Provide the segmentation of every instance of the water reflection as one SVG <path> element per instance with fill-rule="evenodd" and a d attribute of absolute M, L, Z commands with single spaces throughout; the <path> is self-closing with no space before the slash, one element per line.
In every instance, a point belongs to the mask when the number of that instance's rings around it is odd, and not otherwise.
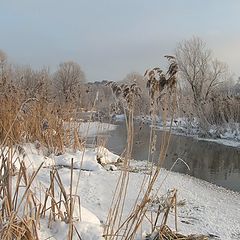
<path fill-rule="evenodd" d="M 185 165 L 179 162 L 175 166 L 173 170 L 177 172 L 188 174 L 215 184 L 240 192 L 240 149 L 222 145 L 217 143 L 194 139 L 194 138 L 176 135 L 172 135 L 170 145 L 167 153 L 167 157 L 164 163 L 165 169 L 170 169 L 177 158 L 182 158 L 190 167 L 190 172 Z M 137 160 L 146 160 L 148 156 L 148 150 L 150 131 L 150 126 L 135 124 L 135 137 L 132 157 Z M 110 133 L 108 144 L 109 149 L 118 154 L 122 153 L 125 147 L 126 141 L 126 128 L 124 124 L 120 123 L 117 128 L 117 129 Z M 157 140 L 158 145 L 156 147 L 157 152 L 159 152 L 163 132 L 157 131 Z M 157 154 L 155 154 L 155 160 L 158 158 Z"/>

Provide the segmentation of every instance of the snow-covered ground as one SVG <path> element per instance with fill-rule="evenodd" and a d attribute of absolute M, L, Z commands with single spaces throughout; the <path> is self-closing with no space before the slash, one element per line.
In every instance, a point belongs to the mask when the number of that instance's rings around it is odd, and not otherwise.
<path fill-rule="evenodd" d="M 107 132 L 116 129 L 116 125 L 108 123 L 101 122 L 95 121 L 97 122 L 85 121 L 81 121 L 81 118 L 79 122 L 69 121 L 71 122 L 64 122 L 64 125 L 66 129 L 71 129 L 69 130 L 73 131 L 73 129 L 77 129 L 81 137 L 93 137 Z"/>
<path fill-rule="evenodd" d="M 116 129 L 116 125 L 107 123 L 93 122 L 82 122 L 79 127 L 79 133 L 83 135 L 81 136 L 85 136 L 89 137 L 101 134 L 106 132 L 109 131 Z"/>
<path fill-rule="evenodd" d="M 36 149 L 34 144 L 27 144 L 23 146 L 25 151 L 24 158 L 28 167 L 36 169 L 43 161 L 45 165 L 40 171 L 33 185 L 33 192 L 38 196 L 42 194 L 41 192 L 49 186 L 49 172 L 52 166 L 54 165 L 59 167 L 58 171 L 65 187 L 69 190 L 70 182 L 70 171 L 71 159 L 73 159 L 74 169 L 73 186 L 77 188 L 77 193 L 81 199 L 81 214 L 75 208 L 74 216 L 82 220 L 74 223 L 80 234 L 83 240 L 93 240 L 102 239 L 103 224 L 105 223 L 115 188 L 120 172 L 116 167 L 109 167 L 109 164 L 118 162 L 119 157 L 104 148 L 88 149 L 84 151 L 73 151 L 68 149 L 64 155 L 57 156 L 51 155 L 46 157 L 41 149 Z M 170 189 L 176 188 L 178 201 L 181 200 L 185 201 L 185 205 L 178 209 L 178 231 L 185 234 L 203 234 L 214 237 L 213 239 L 240 239 L 240 194 L 236 193 L 195 178 L 177 173 L 167 171 L 162 169 L 154 187 L 153 192 L 160 186 L 159 197 Z M 135 200 L 146 170 L 146 162 L 131 161 L 131 166 L 136 170 L 130 173 L 129 187 L 123 216 L 127 216 Z M 39 235 L 40 239 L 47 239 L 49 236 L 52 239 L 62 240 L 66 239 L 68 229 L 68 225 L 63 222 L 55 221 L 49 229 L 47 219 L 42 219 L 40 224 Z M 168 225 L 174 229 L 174 214 L 170 214 Z M 149 228 L 147 225 L 142 227 L 144 232 L 149 232 Z M 80 180 L 78 185 L 79 172 L 80 174 Z M 107 169 L 115 170 L 109 172 Z M 41 185 L 41 191 L 38 190 Z M 100 165 L 99 161 L 104 164 Z"/>

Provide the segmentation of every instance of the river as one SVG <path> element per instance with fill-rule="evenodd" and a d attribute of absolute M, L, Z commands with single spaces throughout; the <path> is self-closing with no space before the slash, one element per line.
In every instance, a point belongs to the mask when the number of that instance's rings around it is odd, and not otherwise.
<path fill-rule="evenodd" d="M 173 171 L 174 171 L 190 175 L 224 187 L 228 189 L 240 192 L 240 149 L 220 144 L 191 137 L 172 134 L 166 158 L 163 167 L 167 169 L 171 168 L 178 157 L 182 159 L 189 165 L 190 169 L 189 171 L 183 163 L 179 162 L 174 166 Z M 146 160 L 148 156 L 150 130 L 149 126 L 136 123 L 134 126 L 135 130 L 134 143 L 132 155 L 132 158 L 138 160 Z M 108 149 L 117 154 L 121 154 L 126 146 L 126 127 L 123 122 L 119 122 L 116 129 L 109 132 L 107 145 Z M 156 131 L 157 139 L 155 158 L 156 160 L 158 158 L 157 153 L 159 153 L 161 139 L 163 132 L 159 130 Z"/>

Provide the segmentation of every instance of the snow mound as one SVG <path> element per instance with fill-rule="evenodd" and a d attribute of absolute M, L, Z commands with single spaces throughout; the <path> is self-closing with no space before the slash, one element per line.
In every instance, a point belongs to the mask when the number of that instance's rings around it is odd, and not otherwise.
<path fill-rule="evenodd" d="M 98 171 L 104 168 L 100 165 L 115 163 L 119 160 L 119 156 L 115 154 L 110 152 L 109 150 L 104 147 L 91 148 L 87 148 L 82 151 L 74 151 L 67 148 L 65 153 L 57 156 L 52 154 L 48 157 L 44 155 L 44 150 L 35 148 L 37 147 L 33 144 L 24 144 L 22 147 L 22 155 L 16 154 L 14 157 L 14 165 L 16 169 L 20 169 L 20 163 L 23 159 L 27 168 L 32 167 L 37 168 L 43 163 L 43 167 L 59 166 L 64 167 L 71 167 L 71 162 L 73 158 L 73 169 L 80 169 L 88 171 Z"/>
<path fill-rule="evenodd" d="M 99 224 L 96 224 L 88 222 L 75 222 L 74 224 L 73 239 L 79 239 L 78 235 L 80 235 L 81 239 L 88 240 L 99 240 L 103 239 L 102 236 L 103 229 L 102 228 Z M 38 233 L 41 240 L 42 239 L 48 239 L 51 235 L 51 239 L 58 240 L 64 240 L 68 239 L 68 233 L 69 225 L 64 222 L 60 222 L 58 221 L 54 222 L 51 228 L 47 228 L 47 223 L 42 220 L 41 222 L 41 226 L 42 226 Z M 77 233 L 76 233 L 75 229 L 77 230 L 78 234 Z"/>
<path fill-rule="evenodd" d="M 56 165 L 67 167 L 71 167 L 71 161 L 73 158 L 73 168 L 78 169 L 80 169 L 90 171 L 97 171 L 103 169 L 101 165 L 102 164 L 114 163 L 118 161 L 119 157 L 119 156 L 113 153 L 112 153 L 107 149 L 103 147 L 99 147 L 95 149 L 87 149 L 84 151 L 79 151 L 73 152 L 69 151 L 63 155 L 57 156 L 54 157 L 55 162 L 55 166 Z"/>
<path fill-rule="evenodd" d="M 68 152 L 62 155 L 56 156 L 54 156 L 55 164 L 56 165 L 58 166 L 71 167 L 71 162 L 73 158 L 73 168 L 76 169 L 80 169 L 90 171 L 97 171 L 102 169 L 101 165 L 97 163 L 96 152 L 93 150 L 86 149 L 85 151 Z"/>
<path fill-rule="evenodd" d="M 111 152 L 107 149 L 103 147 L 98 147 L 97 150 L 97 156 L 98 158 L 102 165 L 103 164 L 116 163 L 120 158 L 119 156 Z"/>
<path fill-rule="evenodd" d="M 100 221 L 96 215 L 95 215 L 89 210 L 81 206 L 81 220 L 82 222 L 86 222 L 100 225 Z"/>

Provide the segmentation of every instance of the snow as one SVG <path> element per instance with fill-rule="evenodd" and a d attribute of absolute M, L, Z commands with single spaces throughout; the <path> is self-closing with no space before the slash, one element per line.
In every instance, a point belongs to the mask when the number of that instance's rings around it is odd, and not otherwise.
<path fill-rule="evenodd" d="M 155 186 L 155 190 L 160 185 L 167 174 L 169 175 L 161 188 L 160 194 L 167 192 L 168 189 L 176 188 L 178 191 L 178 199 L 181 200 L 185 199 L 186 205 L 179 209 L 179 231 L 188 234 L 194 233 L 210 235 L 209 234 L 218 236 L 222 239 L 239 239 L 233 237 L 240 233 L 240 217 L 237 213 L 240 209 L 240 196 L 239 194 L 213 185 L 195 178 L 177 173 L 169 172 L 163 169 Z M 97 173 L 93 172 L 91 176 L 84 174 L 82 180 L 83 192 L 88 191 L 88 196 L 82 197 L 82 202 L 90 209 L 94 209 L 98 217 L 104 222 L 106 218 L 106 213 L 110 205 L 111 199 L 108 194 L 113 194 L 116 181 L 118 176 L 118 172 Z M 129 211 L 134 202 L 137 193 L 136 189 L 140 187 L 142 178 L 144 177 L 143 173 L 130 173 L 129 191 L 128 192 L 125 213 Z M 170 226 L 174 228 L 174 217 L 170 215 Z"/>
<path fill-rule="evenodd" d="M 58 166 L 71 168 L 71 161 L 73 158 L 73 169 L 79 169 L 89 171 L 97 171 L 102 169 L 102 165 L 106 164 L 115 163 L 121 158 L 119 156 L 111 152 L 107 149 L 105 147 L 101 146 L 94 148 L 87 148 L 82 151 L 78 150 L 74 151 L 70 149 L 66 149 L 66 151 L 64 154 L 56 156 L 52 154 L 48 157 L 44 156 L 44 149 L 40 150 L 37 150 L 34 144 L 29 143 L 23 145 L 22 148 L 24 150 L 24 154 L 19 155 L 15 154 L 13 158 L 14 165 L 18 170 L 20 166 L 20 161 L 24 159 L 27 168 L 32 167 L 37 169 L 43 161 L 43 167 Z M 7 147 L 4 151 L 7 152 Z M 97 162 L 100 161 L 101 165 Z"/>
<path fill-rule="evenodd" d="M 111 131 L 116 129 L 116 125 L 107 123 L 93 122 L 82 122 L 79 126 L 79 132 L 82 136 L 89 137 L 98 135 L 104 133 L 108 131 Z"/>
<path fill-rule="evenodd" d="M 102 167 L 97 161 L 98 158 L 101 164 L 115 163 L 118 161 L 119 157 L 118 155 L 112 153 L 107 149 L 104 147 L 100 146 L 95 149 L 86 149 L 83 151 L 76 151 L 74 152 L 70 150 L 62 155 L 58 156 L 54 156 L 54 164 L 58 166 L 70 167 L 71 165 L 71 159 L 73 159 L 73 168 L 78 169 L 80 169 L 90 171 L 97 171 L 102 169 Z"/>
<path fill-rule="evenodd" d="M 104 147 L 101 146 L 97 148 L 97 155 L 99 159 L 100 157 L 100 161 L 102 164 L 117 163 L 120 158 L 119 156 L 111 152 L 107 149 Z"/>
<path fill-rule="evenodd" d="M 71 159 L 73 159 L 73 168 L 78 169 L 86 170 L 91 171 L 97 171 L 101 169 L 101 165 L 98 164 L 96 160 L 96 153 L 94 150 L 86 149 L 86 151 L 76 151 L 75 153 L 73 152 L 68 152 L 64 154 L 59 156 L 55 156 L 54 159 L 55 165 L 59 166 L 70 167 L 71 167 Z"/>
<path fill-rule="evenodd" d="M 41 227 L 38 233 L 39 233 L 39 239 L 49 239 L 60 240 L 65 240 L 69 238 L 67 238 L 68 230 L 68 224 L 58 221 L 54 222 L 50 229 L 48 227 L 45 221 L 41 220 Z M 91 222 L 88 222 L 82 221 L 77 224 L 75 224 L 76 229 L 77 229 L 79 234 L 83 240 L 96 240 L 103 239 L 101 236 L 103 230 L 101 226 L 99 224 L 95 224 Z M 73 239 L 79 239 L 77 236 L 76 232 L 74 231 Z"/>
<path fill-rule="evenodd" d="M 216 139 L 202 138 L 198 138 L 196 139 L 206 141 L 213 142 L 227 146 L 238 148 L 240 148 L 240 141 L 235 141 L 228 139 Z"/>
<path fill-rule="evenodd" d="M 45 149 L 37 149 L 34 144 L 25 144 L 23 147 L 25 154 L 19 158 L 24 160 L 27 164 L 28 168 L 36 168 L 44 161 L 44 166 L 40 171 L 32 187 L 32 191 L 41 199 L 39 195 L 44 194 L 39 191 L 39 183 L 41 183 L 42 189 L 46 189 L 49 185 L 49 172 L 52 166 L 59 166 L 58 172 L 67 191 L 69 191 L 71 171 L 71 159 L 73 159 L 74 168 L 73 173 L 73 191 L 77 186 L 76 193 L 80 196 L 81 202 L 81 208 L 75 206 L 73 215 L 75 220 L 74 225 L 84 240 L 98 240 L 102 239 L 103 225 L 106 221 L 107 216 L 120 172 L 117 166 L 113 165 L 118 161 L 119 157 L 103 147 L 99 147 L 94 149 L 85 149 L 85 151 L 75 151 L 68 149 L 64 154 L 57 156 L 51 155 L 47 157 L 44 155 Z M 221 239 L 227 240 L 240 238 L 240 198 L 240 194 L 192 177 L 162 169 L 152 191 L 160 197 L 171 189 L 177 189 L 177 199 L 186 202 L 184 206 L 178 208 L 178 231 L 185 234 L 201 234 L 217 236 Z M 131 168 L 135 170 L 130 172 L 129 185 L 123 217 L 127 216 L 134 203 L 147 169 L 146 162 L 131 161 Z M 58 220 L 54 221 L 49 229 L 48 224 L 48 218 L 41 220 L 39 231 L 39 239 L 46 239 L 48 238 L 60 240 L 67 239 L 68 229 L 69 225 Z M 174 230 L 174 214 L 170 213 L 168 224 Z M 149 224 L 143 224 L 143 232 L 150 232 Z M 80 181 L 78 185 L 78 176 L 81 171 Z M 98 159 L 101 159 L 101 164 L 98 163 Z M 139 234 L 137 239 L 142 239 Z M 75 232 L 75 239 L 78 239 Z"/>

